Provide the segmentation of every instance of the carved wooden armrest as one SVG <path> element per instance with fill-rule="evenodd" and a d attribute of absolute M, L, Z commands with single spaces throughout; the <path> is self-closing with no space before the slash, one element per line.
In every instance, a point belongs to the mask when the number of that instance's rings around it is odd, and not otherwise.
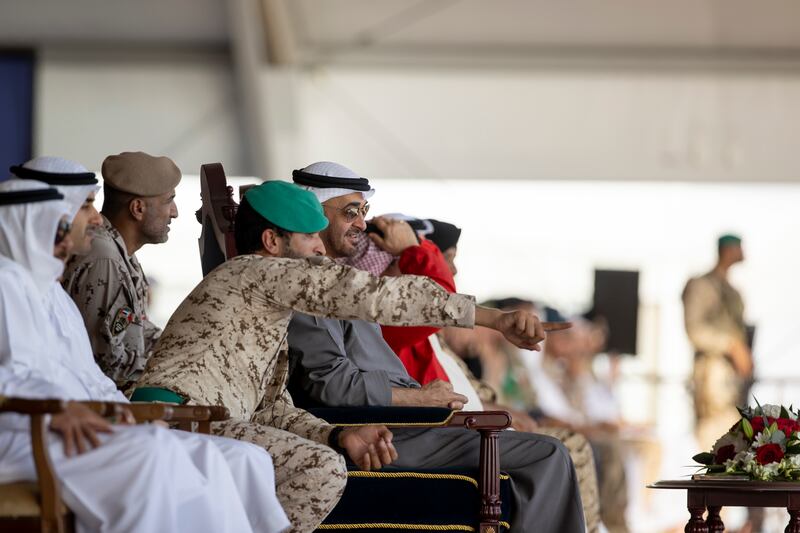
<path fill-rule="evenodd" d="M 225 407 L 219 406 L 180 405 L 150 402 L 139 402 L 123 403 L 90 401 L 92 402 L 81 402 L 89 407 L 102 416 L 110 417 L 119 415 L 122 409 L 128 409 L 133 415 L 137 422 L 149 422 L 159 420 L 176 423 L 179 429 L 191 431 L 194 422 L 196 422 L 198 431 L 207 435 L 210 431 L 210 422 L 226 420 L 230 418 L 229 410 Z"/>
<path fill-rule="evenodd" d="M 32 415 L 42 415 L 59 413 L 64 410 L 67 402 L 57 399 L 27 399 L 3 396 L 0 395 L 0 413 L 5 412 L 9 412 Z"/>
<path fill-rule="evenodd" d="M 188 431 L 192 430 L 193 423 L 197 422 L 197 431 L 206 434 L 210 433 L 210 422 L 229 420 L 230 416 L 229 409 L 223 406 L 178 405 L 168 405 L 171 409 L 169 418 L 162 419 L 171 422 L 176 422 L 179 429 Z M 153 405 L 154 404 L 135 404 L 138 406 Z"/>
<path fill-rule="evenodd" d="M 510 427 L 512 419 L 511 415 L 505 411 L 455 411 L 450 419 L 447 427 L 463 427 L 467 429 L 479 431 L 499 431 Z"/>

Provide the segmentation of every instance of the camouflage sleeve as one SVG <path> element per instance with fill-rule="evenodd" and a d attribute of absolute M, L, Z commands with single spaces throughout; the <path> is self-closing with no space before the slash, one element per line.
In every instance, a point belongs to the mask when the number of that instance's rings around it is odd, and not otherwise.
<path fill-rule="evenodd" d="M 449 293 L 430 278 L 419 276 L 375 277 L 363 271 L 340 264 L 326 258 L 312 258 L 307 260 L 274 259 L 261 262 L 260 279 L 255 281 L 267 300 L 281 306 L 314 315 L 342 319 L 359 319 L 395 326 L 417 326 L 421 325 L 470 327 L 474 326 L 475 308 L 474 297 L 455 293 Z"/>
<path fill-rule="evenodd" d="M 142 320 L 143 327 L 144 349 L 147 360 L 151 355 L 156 343 L 161 336 L 162 330 L 146 318 Z"/>
<path fill-rule="evenodd" d="M 91 263 L 84 263 L 71 272 L 70 278 L 65 281 L 65 287 L 81 312 L 88 331 L 95 358 L 102 371 L 119 385 L 123 384 L 135 378 L 144 368 L 146 360 L 145 325 L 142 320 L 136 318 L 134 311 L 134 303 L 120 280 L 120 271 L 124 271 L 124 266 L 112 259 L 98 258 Z"/>
<path fill-rule="evenodd" d="M 263 398 L 258 410 L 253 414 L 252 421 L 262 425 L 266 425 L 287 431 L 316 442 L 327 445 L 329 436 L 333 426 L 306 411 L 295 406 L 286 387 L 286 383 L 281 372 L 275 372 L 267 390 L 274 392 L 274 396 L 267 395 Z"/>
<path fill-rule="evenodd" d="M 683 295 L 685 327 L 690 340 L 696 350 L 711 353 L 726 353 L 733 339 L 730 334 L 717 328 L 707 318 L 719 301 L 719 295 L 711 284 L 701 278 L 692 280 L 686 285 Z"/>

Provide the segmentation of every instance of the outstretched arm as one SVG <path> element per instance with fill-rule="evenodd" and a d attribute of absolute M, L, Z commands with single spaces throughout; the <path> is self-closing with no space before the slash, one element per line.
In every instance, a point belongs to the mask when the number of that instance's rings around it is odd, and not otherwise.
<path fill-rule="evenodd" d="M 316 257 L 303 260 L 273 258 L 262 260 L 259 279 L 248 281 L 244 290 L 254 297 L 263 297 L 273 304 L 314 315 L 342 319 L 360 319 L 391 325 L 419 325 L 472 327 L 477 324 L 499 331 L 511 342 L 520 347 L 539 350 L 538 343 L 543 340 L 545 330 L 535 315 L 522 311 L 503 312 L 475 306 L 474 297 L 456 293 L 450 294 L 430 279 L 418 276 L 383 277 L 377 278 L 367 273 L 335 262 L 327 258 Z M 551 324 L 551 330 L 566 329 L 571 324 Z"/>
<path fill-rule="evenodd" d="M 477 306 L 475 313 L 475 325 L 483 326 L 497 331 L 503 334 L 508 341 L 521 348 L 538 351 L 542 348 L 538 344 L 546 338 L 546 332 L 568 329 L 573 325 L 569 322 L 548 322 L 542 323 L 535 314 L 520 310 L 506 312 L 491 308 Z"/>
<path fill-rule="evenodd" d="M 331 318 L 366 320 L 383 324 L 402 326 L 415 325 L 472 327 L 474 322 L 474 298 L 466 295 L 449 293 L 430 279 L 418 276 L 383 277 L 378 279 L 366 272 L 342 265 L 326 258 L 312 258 L 301 260 L 276 258 L 262 260 L 258 279 L 250 280 L 244 290 L 255 298 L 264 297 L 266 302 L 309 314 Z"/>

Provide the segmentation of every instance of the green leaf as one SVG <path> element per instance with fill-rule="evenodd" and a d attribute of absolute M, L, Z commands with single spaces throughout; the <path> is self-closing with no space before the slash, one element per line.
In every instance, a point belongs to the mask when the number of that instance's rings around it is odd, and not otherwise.
<path fill-rule="evenodd" d="M 754 395 L 754 399 L 757 405 L 758 409 L 761 413 L 761 415 L 763 419 L 765 427 L 767 426 L 768 422 L 767 418 L 762 407 L 755 396 Z"/>
<path fill-rule="evenodd" d="M 770 435 L 776 432 L 778 428 L 776 422 L 774 422 L 769 426 L 768 431 Z"/>
<path fill-rule="evenodd" d="M 795 445 L 791 445 L 787 446 L 786 451 L 787 454 L 793 454 L 791 455 L 800 454 L 800 445 L 796 444 Z"/>
<path fill-rule="evenodd" d="M 707 466 L 713 464 L 714 458 L 714 454 L 707 452 L 703 452 L 695 455 L 691 458 L 696 462 Z"/>
<path fill-rule="evenodd" d="M 749 421 L 744 417 L 741 422 L 742 424 L 742 428 L 743 432 L 748 440 L 752 440 L 754 436 L 753 428 Z"/>
<path fill-rule="evenodd" d="M 781 406 L 780 417 L 781 418 L 790 418 L 790 414 L 789 413 L 784 406 Z"/>

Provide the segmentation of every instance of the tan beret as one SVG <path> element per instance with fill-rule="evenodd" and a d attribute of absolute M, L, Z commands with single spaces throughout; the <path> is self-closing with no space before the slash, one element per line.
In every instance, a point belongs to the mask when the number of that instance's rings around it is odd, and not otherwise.
<path fill-rule="evenodd" d="M 108 156 L 103 162 L 101 171 L 105 183 L 115 189 L 139 196 L 158 196 L 173 190 L 181 180 L 181 172 L 172 160 L 163 156 L 157 157 L 141 152 L 124 152 L 117 155 Z"/>

